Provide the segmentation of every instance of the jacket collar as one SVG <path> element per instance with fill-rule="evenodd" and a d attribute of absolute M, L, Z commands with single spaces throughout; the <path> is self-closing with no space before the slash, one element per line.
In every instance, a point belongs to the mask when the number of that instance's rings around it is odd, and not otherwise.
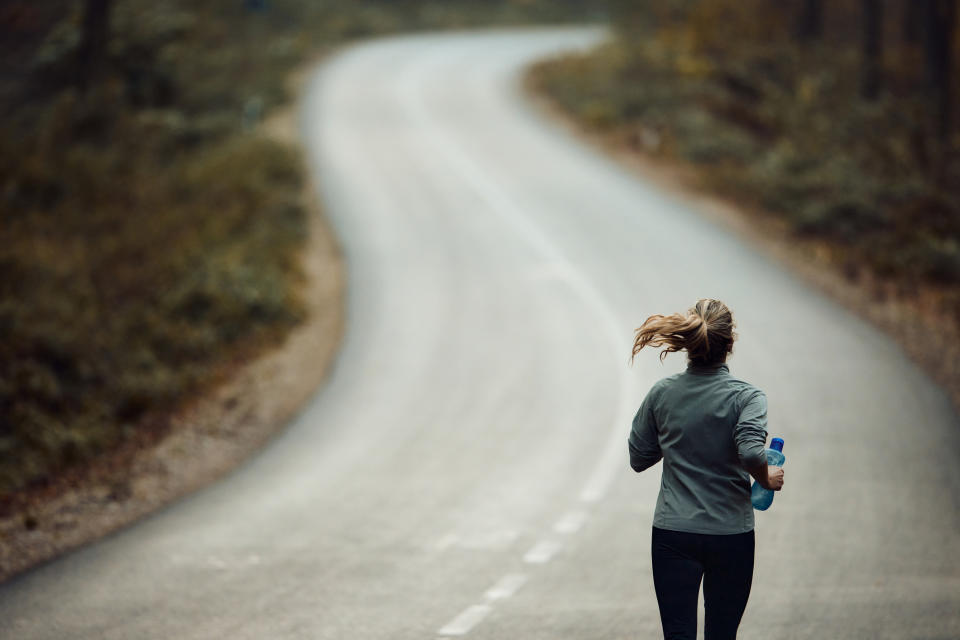
<path fill-rule="evenodd" d="M 709 365 L 695 364 L 688 362 L 686 372 L 697 375 L 712 375 L 724 373 L 729 374 L 729 368 L 726 363 L 712 364 Z"/>

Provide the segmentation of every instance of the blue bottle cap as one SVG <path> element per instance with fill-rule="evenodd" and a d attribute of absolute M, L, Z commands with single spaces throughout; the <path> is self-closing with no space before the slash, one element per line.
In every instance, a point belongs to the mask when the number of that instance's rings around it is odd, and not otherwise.
<path fill-rule="evenodd" d="M 773 438 L 771 442 L 770 448 L 780 452 L 783 450 L 784 440 L 781 438 Z"/>

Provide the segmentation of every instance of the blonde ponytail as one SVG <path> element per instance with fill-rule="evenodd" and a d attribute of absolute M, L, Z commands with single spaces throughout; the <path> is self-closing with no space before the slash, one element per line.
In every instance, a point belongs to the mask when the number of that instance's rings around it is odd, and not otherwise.
<path fill-rule="evenodd" d="M 658 315 L 651 316 L 637 329 L 631 360 L 645 347 L 663 348 L 660 355 L 661 361 L 670 353 L 686 350 L 690 361 L 695 364 L 718 364 L 724 362 L 728 354 L 732 352 L 733 344 L 736 338 L 732 314 L 725 304 L 718 300 L 702 299 L 684 315 L 677 313 L 668 316 Z"/>

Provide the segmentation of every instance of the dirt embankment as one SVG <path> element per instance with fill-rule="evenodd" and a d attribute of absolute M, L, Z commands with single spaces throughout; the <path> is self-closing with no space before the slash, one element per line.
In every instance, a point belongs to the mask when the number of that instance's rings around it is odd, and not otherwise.
<path fill-rule="evenodd" d="M 221 383 L 209 394 L 180 409 L 161 429 L 146 429 L 119 448 L 97 460 L 95 465 L 67 473 L 46 487 L 21 493 L 0 516 L 0 581 L 118 529 L 225 475 L 261 448 L 290 421 L 322 384 L 332 365 L 343 330 L 344 269 L 338 247 L 317 200 L 313 185 L 305 186 L 302 196 L 309 211 L 309 236 L 301 257 L 305 277 L 303 296 L 309 315 L 278 348 L 251 361 L 226 366 Z M 262 124 L 265 134 L 290 145 L 297 145 L 296 107 L 288 106 Z M 299 89 L 307 68 L 294 73 L 293 80 Z"/>

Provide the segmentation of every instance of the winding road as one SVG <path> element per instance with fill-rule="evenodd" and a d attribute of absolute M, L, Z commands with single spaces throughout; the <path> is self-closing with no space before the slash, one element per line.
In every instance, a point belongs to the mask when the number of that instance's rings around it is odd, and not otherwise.
<path fill-rule="evenodd" d="M 326 208 L 343 246 L 349 269 L 348 333 L 331 380 L 278 440 L 230 477 L 135 526 L 0 586 L 0 637 L 7 639 L 415 639 L 457 636 L 480 640 L 655 638 L 660 632 L 650 573 L 649 540 L 660 466 L 637 476 L 627 466 L 626 438 L 633 412 L 652 382 L 683 367 L 682 357 L 644 353 L 629 367 L 632 331 L 648 314 L 686 309 L 699 297 L 720 297 L 733 308 L 740 333 L 731 372 L 767 390 L 772 431 L 786 439 L 787 486 L 770 511 L 757 516 L 757 568 L 741 639 L 937 639 L 960 638 L 960 423 L 947 398 L 891 341 L 681 201 L 638 178 L 538 115 L 521 90 L 522 69 L 535 59 L 598 42 L 601 30 L 552 28 L 400 37 L 370 42 L 344 50 L 318 69 L 303 100 L 302 129 Z"/>

